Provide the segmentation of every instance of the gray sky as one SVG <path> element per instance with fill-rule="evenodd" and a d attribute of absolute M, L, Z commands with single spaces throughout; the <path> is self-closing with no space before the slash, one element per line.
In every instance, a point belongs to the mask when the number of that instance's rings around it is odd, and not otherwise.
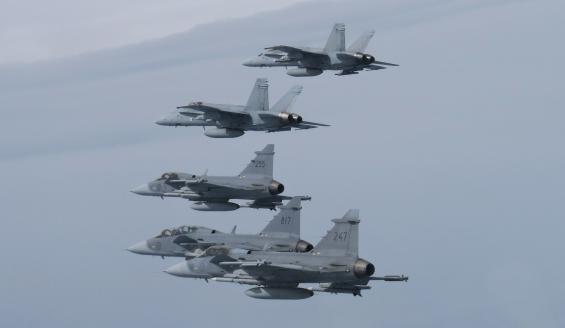
<path fill-rule="evenodd" d="M 131 46 L 33 64 L 9 64 L 0 69 L 0 170 L 4 187 L 0 191 L 3 226 L 0 261 L 0 325 L 8 327 L 148 327 L 178 325 L 209 327 L 235 325 L 285 327 L 289 325 L 339 327 L 353 323 L 361 327 L 478 327 L 564 327 L 565 290 L 563 252 L 565 205 L 564 97 L 563 86 L 565 48 L 561 41 L 565 8 L 563 1 L 359 1 L 311 2 L 257 16 L 211 23 L 180 34 Z M 361 209 L 360 255 L 376 264 L 377 274 L 406 273 L 412 278 L 407 284 L 376 284 L 359 299 L 344 295 L 321 295 L 298 302 L 259 301 L 246 297 L 241 286 L 170 277 L 160 271 L 179 261 L 137 256 L 123 249 L 172 225 L 197 224 L 228 230 L 236 223 L 242 232 L 257 232 L 273 213 L 244 209 L 229 213 L 203 213 L 190 210 L 187 203 L 176 199 L 162 200 L 132 195 L 128 190 L 169 170 L 230 174 L 239 172 L 253 153 L 268 143 L 276 143 L 275 177 L 286 185 L 289 195 L 309 193 L 314 199 L 303 206 L 303 238 L 316 243 L 331 225 L 329 220 L 356 206 Z M 207 139 L 199 129 L 159 127 L 151 122 L 190 100 L 244 103 L 257 76 L 271 80 L 271 102 L 296 82 L 305 88 L 294 108 L 308 120 L 331 123 L 331 128 L 280 134 L 251 133 L 234 140 Z M 251 69 L 239 64 L 266 46 L 281 43 L 323 45 L 333 22 L 346 22 L 348 43 L 368 27 L 377 31 L 368 51 L 381 60 L 399 63 L 401 67 L 339 78 L 329 73 L 310 79 L 289 78 L 282 69 Z"/>
<path fill-rule="evenodd" d="M 267 1 L 251 0 L 228 1 L 222 0 L 163 0 L 159 1 L 145 0 L 104 0 L 92 1 L 52 0 L 47 3 L 41 0 L 2 0 L 0 15 L 0 44 L 10 45 L 0 52 L 0 64 L 53 59 L 105 48 L 126 45 L 185 31 L 199 24 L 208 23 L 224 19 L 248 16 L 262 11 L 278 9 L 300 0 L 271 0 Z"/>

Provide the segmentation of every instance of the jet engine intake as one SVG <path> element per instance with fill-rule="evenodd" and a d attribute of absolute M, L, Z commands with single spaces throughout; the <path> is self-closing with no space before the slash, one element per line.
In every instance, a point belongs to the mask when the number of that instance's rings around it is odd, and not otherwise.
<path fill-rule="evenodd" d="M 311 251 L 313 249 L 313 245 L 303 240 L 299 240 L 296 245 L 295 247 L 295 251 L 298 252 L 303 253 Z"/>
<path fill-rule="evenodd" d="M 284 185 L 281 183 L 275 180 L 273 180 L 268 187 L 269 193 L 273 195 L 281 194 L 284 190 Z"/>
<path fill-rule="evenodd" d="M 353 271 L 354 275 L 358 278 L 361 278 L 368 277 L 374 274 L 375 270 L 375 268 L 373 264 L 367 261 L 362 259 L 359 259 L 354 263 L 353 267 Z"/>

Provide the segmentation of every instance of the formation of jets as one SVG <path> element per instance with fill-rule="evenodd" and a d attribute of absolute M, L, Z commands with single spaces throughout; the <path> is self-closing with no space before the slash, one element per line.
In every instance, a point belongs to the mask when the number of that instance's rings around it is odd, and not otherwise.
<path fill-rule="evenodd" d="M 132 189 L 133 193 L 145 196 L 174 197 L 192 201 L 190 208 L 200 211 L 233 211 L 242 207 L 279 210 L 258 234 L 237 234 L 235 225 L 230 234 L 208 227 L 186 225 L 162 230 L 158 235 L 133 245 L 127 249 L 134 254 L 185 258 L 182 262 L 168 268 L 164 271 L 173 276 L 234 283 L 251 286 L 244 294 L 257 299 L 306 299 L 317 293 L 350 294 L 360 297 L 361 291 L 370 289 L 369 282 L 374 280 L 391 281 L 407 281 L 408 277 L 401 275 L 374 276 L 376 267 L 369 261 L 359 257 L 358 245 L 359 235 L 359 209 L 351 209 L 341 218 L 332 220 L 334 226 L 315 246 L 300 237 L 302 201 L 310 200 L 310 196 L 284 196 L 285 186 L 273 177 L 274 144 L 268 144 L 261 150 L 255 152 L 255 156 L 239 174 L 234 176 L 211 176 L 206 172 L 200 175 L 180 172 L 164 172 L 159 178 Z M 303 87 L 295 85 L 270 108 L 267 78 L 258 78 L 245 105 L 230 105 L 196 101 L 180 107 L 155 123 L 165 126 L 202 126 L 206 136 L 214 138 L 236 138 L 248 131 L 276 132 L 311 129 L 330 125 L 305 120 L 291 109 Z M 316 76 L 327 70 L 340 70 L 336 75 L 350 75 L 365 70 L 376 70 L 398 65 L 379 61 L 365 51 L 375 31 L 368 31 L 345 49 L 345 24 L 335 24 L 324 48 L 297 47 L 282 45 L 269 47 L 256 58 L 244 62 L 244 66 L 261 67 L 284 66 L 290 76 Z"/>

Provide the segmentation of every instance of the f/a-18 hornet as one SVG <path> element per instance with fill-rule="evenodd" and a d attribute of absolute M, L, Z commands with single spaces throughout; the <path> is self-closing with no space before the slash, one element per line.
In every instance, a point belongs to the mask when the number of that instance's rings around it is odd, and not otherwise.
<path fill-rule="evenodd" d="M 160 178 L 131 190 L 135 194 L 147 196 L 170 197 L 177 197 L 187 199 L 194 202 L 190 208 L 202 211 L 228 211 L 235 210 L 242 206 L 254 208 L 265 208 L 274 210 L 277 206 L 282 205 L 282 200 L 288 200 L 292 197 L 280 195 L 285 189 L 283 184 L 273 179 L 274 144 L 268 144 L 263 150 L 255 152 L 256 156 L 238 176 L 210 176 L 206 173 L 199 175 L 176 172 L 163 173 Z M 229 201 L 233 199 L 253 200 L 243 206 Z M 301 200 L 310 200 L 308 196 L 301 196 Z"/>
<path fill-rule="evenodd" d="M 274 132 L 289 131 L 293 129 L 303 130 L 329 125 L 304 121 L 302 116 L 290 112 L 296 98 L 302 91 L 302 86 L 297 85 L 292 87 L 273 107 L 269 108 L 268 82 L 267 78 L 260 78 L 256 81 L 246 106 L 209 103 L 199 101 L 178 107 L 176 111 L 164 117 L 155 123 L 166 126 L 204 126 L 204 134 L 209 137 L 218 138 L 233 138 L 241 136 L 247 131 L 257 131 Z"/>
<path fill-rule="evenodd" d="M 279 211 L 259 234 L 236 234 L 234 228 L 231 233 L 225 233 L 205 227 L 191 226 L 183 226 L 176 228 L 163 230 L 159 235 L 131 246 L 128 250 L 136 254 L 166 257 L 181 257 L 190 258 L 202 255 L 207 248 L 214 246 L 224 246 L 247 250 L 266 250 L 280 252 L 308 252 L 314 247 L 309 243 L 300 239 L 300 223 L 301 201 L 300 197 L 295 197 L 283 205 L 279 207 Z"/>
<path fill-rule="evenodd" d="M 295 77 L 316 76 L 322 74 L 324 70 L 341 70 L 335 75 L 343 75 L 358 74 L 359 71 L 385 69 L 385 66 L 397 66 L 399 65 L 380 61 L 376 61 L 374 56 L 364 52 L 374 34 L 373 30 L 367 31 L 362 35 L 346 49 L 345 46 L 345 25 L 337 22 L 334 26 L 324 48 L 323 49 L 310 47 L 298 47 L 283 45 L 279 45 L 266 48 L 264 52 L 258 55 L 258 57 L 245 61 L 242 65 L 252 67 L 273 67 L 278 66 L 289 67 L 297 67 L 287 70 L 287 74 Z"/>
<path fill-rule="evenodd" d="M 358 236 L 359 218 L 358 210 L 351 209 L 340 219 L 333 219 L 334 226 L 309 253 L 287 253 L 267 251 L 247 251 L 218 246 L 208 248 L 202 255 L 172 266 L 164 271 L 174 276 L 194 278 L 251 285 L 256 286 L 244 292 L 250 297 L 262 299 L 303 299 L 313 296 L 314 292 L 342 293 L 361 296 L 361 290 L 372 288 L 367 284 L 372 280 L 397 281 L 407 281 L 408 277 L 395 275 L 393 276 L 373 277 L 375 270 L 374 265 L 358 256 Z M 306 288 L 298 286 L 304 283 L 319 283 L 317 287 Z"/>

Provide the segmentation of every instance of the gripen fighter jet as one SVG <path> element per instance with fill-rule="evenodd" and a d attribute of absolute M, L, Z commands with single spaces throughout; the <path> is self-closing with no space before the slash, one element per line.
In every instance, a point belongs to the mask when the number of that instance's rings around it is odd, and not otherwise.
<path fill-rule="evenodd" d="M 282 200 L 288 200 L 292 197 L 280 195 L 284 190 L 284 185 L 273 179 L 274 144 L 268 144 L 263 150 L 255 152 L 256 156 L 238 176 L 208 176 L 206 172 L 202 175 L 175 172 L 163 173 L 160 178 L 131 190 L 135 194 L 147 196 L 170 197 L 177 197 L 187 199 L 196 203 L 191 205 L 192 209 L 203 211 L 228 211 L 235 210 L 242 206 L 253 208 L 265 208 L 274 210 L 276 206 L 282 205 Z M 233 199 L 253 200 L 243 206 L 229 201 Z M 301 200 L 310 200 L 308 196 L 301 196 Z"/>
<path fill-rule="evenodd" d="M 165 229 L 157 236 L 131 246 L 128 250 L 134 253 L 144 255 L 152 255 L 164 257 L 181 257 L 190 258 L 200 256 L 210 247 L 223 245 L 228 247 L 249 250 L 266 250 L 280 252 L 308 252 L 314 247 L 309 243 L 300 239 L 300 223 L 301 201 L 300 197 L 294 197 L 284 205 L 279 207 L 279 211 L 259 234 L 236 234 L 234 228 L 231 233 L 224 233 L 217 230 L 204 227 L 190 226 L 183 226 L 172 229 Z"/>
<path fill-rule="evenodd" d="M 374 277 L 375 268 L 373 264 L 359 257 L 358 252 L 359 211 L 352 208 L 340 219 L 333 219 L 334 226 L 309 253 L 286 253 L 267 251 L 244 251 L 222 247 L 210 247 L 200 256 L 172 266 L 164 271 L 174 276 L 205 279 L 223 282 L 230 282 L 255 286 L 245 292 L 247 296 L 262 299 L 303 299 L 313 296 L 314 292 L 342 293 L 360 296 L 362 290 L 372 288 L 367 284 L 372 280 L 397 281 L 407 281 L 409 277 L 396 275 L 392 276 Z M 319 283 L 317 287 L 306 288 L 298 286 L 304 283 Z"/>
<path fill-rule="evenodd" d="M 233 138 L 241 136 L 247 131 L 257 131 L 274 132 L 289 131 L 293 129 L 303 130 L 329 125 L 304 121 L 300 115 L 290 112 L 296 98 L 302 91 L 302 86 L 297 85 L 292 87 L 273 107 L 269 108 L 268 83 L 267 78 L 260 78 L 256 81 L 246 106 L 217 104 L 202 102 L 193 102 L 185 106 L 177 107 L 177 111 L 170 114 L 157 121 L 156 124 L 167 126 L 204 126 L 204 134 L 209 137 L 216 138 Z"/>
<path fill-rule="evenodd" d="M 397 66 L 399 65 L 380 61 L 376 61 L 374 56 L 364 53 L 367 46 L 374 34 L 373 30 L 365 32 L 353 43 L 346 50 L 345 45 L 345 25 L 337 22 L 334 26 L 324 48 L 323 49 L 307 47 L 296 47 L 284 45 L 279 45 L 266 48 L 264 52 L 258 55 L 258 57 L 245 61 L 242 65 L 250 67 L 273 67 L 277 66 L 290 67 L 298 67 L 286 70 L 288 75 L 297 77 L 314 76 L 322 74 L 324 70 L 341 70 L 335 75 L 343 75 L 358 74 L 359 71 L 368 70 L 376 70 L 385 69 L 385 66 Z"/>

